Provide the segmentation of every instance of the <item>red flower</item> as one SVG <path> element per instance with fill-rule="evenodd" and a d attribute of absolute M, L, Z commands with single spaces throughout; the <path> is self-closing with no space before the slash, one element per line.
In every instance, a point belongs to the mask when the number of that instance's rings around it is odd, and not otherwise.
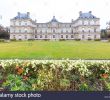
<path fill-rule="evenodd" d="M 105 73 L 100 75 L 101 77 L 106 79 L 107 77 L 108 79 L 109 75 Z"/>
<path fill-rule="evenodd" d="M 18 70 L 19 68 L 19 66 L 16 66 L 15 69 Z"/>
<path fill-rule="evenodd" d="M 23 80 L 28 80 L 28 77 L 27 76 L 23 76 Z"/>
<path fill-rule="evenodd" d="M 24 73 L 23 72 L 23 69 L 21 68 L 19 68 L 17 73 L 20 74 Z"/>

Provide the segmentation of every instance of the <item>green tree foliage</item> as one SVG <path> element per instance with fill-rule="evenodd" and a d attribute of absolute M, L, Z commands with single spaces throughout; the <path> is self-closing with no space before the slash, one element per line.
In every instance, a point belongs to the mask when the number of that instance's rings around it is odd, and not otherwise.
<path fill-rule="evenodd" d="M 7 28 L 2 27 L 4 26 L 0 26 L 0 39 L 9 39 L 9 29 Z"/>

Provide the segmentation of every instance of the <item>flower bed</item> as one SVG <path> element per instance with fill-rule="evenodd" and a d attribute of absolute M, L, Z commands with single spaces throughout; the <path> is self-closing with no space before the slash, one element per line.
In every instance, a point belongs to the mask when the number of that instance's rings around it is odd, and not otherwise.
<path fill-rule="evenodd" d="M 1 60 L 0 63 L 0 89 L 3 91 L 34 91 L 38 90 L 55 91 L 98 91 L 109 91 L 110 89 L 110 62 L 108 61 L 88 61 L 78 60 L 74 61 L 70 60 Z"/>

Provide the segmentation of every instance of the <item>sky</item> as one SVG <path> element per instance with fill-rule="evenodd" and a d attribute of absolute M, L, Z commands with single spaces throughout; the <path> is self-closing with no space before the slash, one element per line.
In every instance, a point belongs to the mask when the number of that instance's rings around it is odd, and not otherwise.
<path fill-rule="evenodd" d="M 30 15 L 33 20 L 37 19 L 37 22 L 47 22 L 51 20 L 54 15 L 58 21 L 63 22 L 71 22 L 71 19 L 77 19 L 79 16 L 79 11 L 86 12 L 92 11 L 92 14 L 101 19 L 100 20 L 101 30 L 103 27 L 103 29 L 107 27 L 106 22 L 110 21 L 110 0 L 0 0 L 0 24 L 4 26 L 10 26 L 10 19 L 11 19 L 17 15 L 17 12 L 26 13 L 26 12 L 30 12 Z"/>

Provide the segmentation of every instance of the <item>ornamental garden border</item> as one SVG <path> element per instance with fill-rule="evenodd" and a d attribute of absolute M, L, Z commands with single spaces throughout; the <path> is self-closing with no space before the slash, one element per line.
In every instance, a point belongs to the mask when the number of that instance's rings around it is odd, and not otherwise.
<path fill-rule="evenodd" d="M 43 90 L 48 91 L 109 91 L 110 89 L 110 61 L 108 60 L 102 60 L 98 61 L 92 60 L 94 61 L 84 60 L 20 60 L 14 59 L 16 60 L 0 60 L 0 90 L 3 91 L 38 91 L 36 90 L 45 91 Z"/>

